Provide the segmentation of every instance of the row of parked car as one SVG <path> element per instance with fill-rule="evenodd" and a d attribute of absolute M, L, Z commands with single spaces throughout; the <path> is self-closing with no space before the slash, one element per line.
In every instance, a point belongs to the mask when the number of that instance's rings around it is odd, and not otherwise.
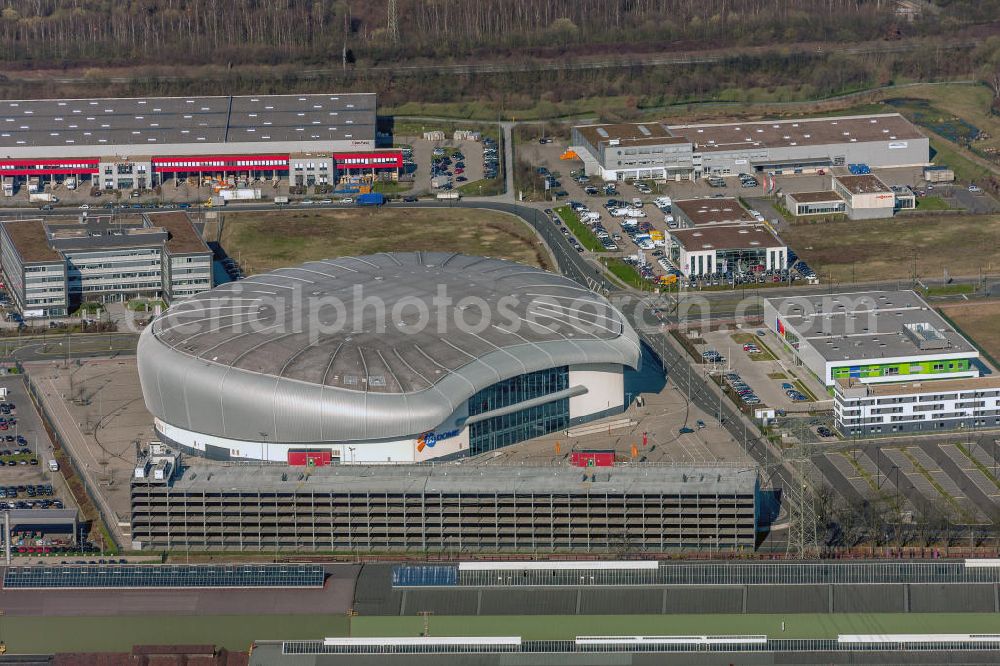
<path fill-rule="evenodd" d="M 785 382 L 781 384 L 782 391 L 783 390 L 788 398 L 795 402 L 807 401 L 809 398 L 804 394 L 798 390 L 791 383 Z"/>
<path fill-rule="evenodd" d="M 761 401 L 749 385 L 744 382 L 738 373 L 734 372 L 729 372 L 724 375 L 724 380 L 737 395 L 744 404 L 752 406 L 761 404 Z"/>
<path fill-rule="evenodd" d="M 488 137 L 483 137 L 482 141 L 483 145 L 483 166 L 485 179 L 493 179 L 497 177 L 499 172 L 499 165 L 498 144 L 495 139 Z"/>
<path fill-rule="evenodd" d="M 53 496 L 54 491 L 52 484 L 44 484 L 32 485 L 7 486 L 0 486 L 0 498 L 18 498 L 20 494 L 24 494 L 29 497 L 34 497 Z"/>

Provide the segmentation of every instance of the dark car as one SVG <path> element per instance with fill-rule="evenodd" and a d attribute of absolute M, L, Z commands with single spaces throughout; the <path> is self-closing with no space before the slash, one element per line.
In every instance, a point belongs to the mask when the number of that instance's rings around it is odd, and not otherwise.
<path fill-rule="evenodd" d="M 413 202 L 417 202 L 418 198 L 414 196 L 407 196 L 403 198 L 404 203 L 405 202 L 411 203 Z"/>
<path fill-rule="evenodd" d="M 680 434 L 690 434 L 695 432 L 692 428 L 686 427 L 682 427 L 678 430 Z"/>

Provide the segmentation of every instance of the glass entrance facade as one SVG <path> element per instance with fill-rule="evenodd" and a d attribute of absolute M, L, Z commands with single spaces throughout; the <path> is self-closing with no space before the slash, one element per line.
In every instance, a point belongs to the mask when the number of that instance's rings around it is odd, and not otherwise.
<path fill-rule="evenodd" d="M 569 424 L 569 398 L 563 398 L 555 401 L 487 419 L 470 425 L 470 455 L 474 455 L 567 428 Z M 568 367 L 563 366 L 517 376 L 500 382 L 478 392 L 468 401 L 469 415 L 473 416 L 551 394 L 569 388 Z"/>

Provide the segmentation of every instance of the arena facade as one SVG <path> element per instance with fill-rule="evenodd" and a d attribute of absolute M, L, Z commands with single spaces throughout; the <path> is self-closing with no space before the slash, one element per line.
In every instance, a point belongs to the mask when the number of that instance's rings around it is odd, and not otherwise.
<path fill-rule="evenodd" d="M 637 333 L 605 298 L 562 276 L 504 260 L 445 253 L 410 252 L 330 259 L 278 270 L 218 287 L 175 305 L 143 331 L 137 358 L 144 397 L 163 442 L 212 459 L 245 459 L 289 462 L 304 458 L 312 465 L 335 463 L 407 463 L 480 454 L 621 411 L 625 407 L 624 370 L 640 365 L 641 352 Z"/>

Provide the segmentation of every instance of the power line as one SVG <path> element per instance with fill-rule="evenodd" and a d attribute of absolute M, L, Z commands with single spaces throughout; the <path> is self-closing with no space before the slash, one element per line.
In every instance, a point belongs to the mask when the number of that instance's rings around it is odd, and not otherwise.
<path fill-rule="evenodd" d="M 394 45 L 399 44 L 398 14 L 397 11 L 397 0 L 388 0 L 387 25 L 387 29 L 389 41 Z"/>

